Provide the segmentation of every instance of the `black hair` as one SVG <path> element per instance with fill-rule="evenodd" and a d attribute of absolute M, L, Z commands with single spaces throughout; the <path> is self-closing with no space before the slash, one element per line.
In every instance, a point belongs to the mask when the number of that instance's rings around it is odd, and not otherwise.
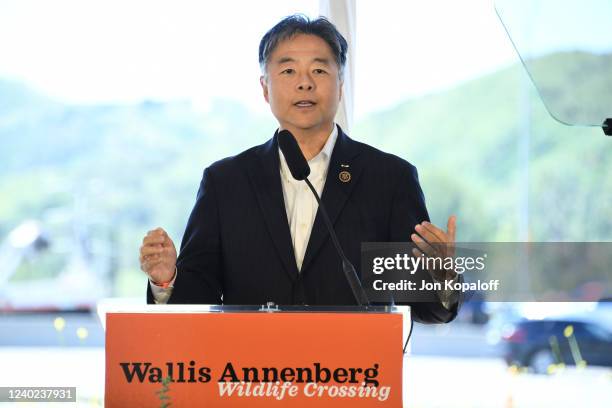
<path fill-rule="evenodd" d="M 270 56 L 279 43 L 296 35 L 301 34 L 315 35 L 322 39 L 330 46 L 336 62 L 339 68 L 339 73 L 341 78 L 346 62 L 346 56 L 348 45 L 346 40 L 333 24 L 324 17 L 319 17 L 315 19 L 311 19 L 303 14 L 295 14 L 284 18 L 267 32 L 261 40 L 259 47 L 259 64 L 263 72 Z"/>

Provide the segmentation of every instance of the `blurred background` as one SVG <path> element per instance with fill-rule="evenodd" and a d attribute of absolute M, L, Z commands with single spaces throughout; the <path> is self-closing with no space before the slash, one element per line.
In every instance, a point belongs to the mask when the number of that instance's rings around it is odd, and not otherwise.
<path fill-rule="evenodd" d="M 277 126 L 260 92 L 257 52 L 261 36 L 282 17 L 297 12 L 318 16 L 319 0 L 248 2 L 138 1 L 0 0 L 0 336 L 1 386 L 77 386 L 80 406 L 103 406 L 104 334 L 95 311 L 99 301 L 145 303 L 146 276 L 139 270 L 138 250 L 145 232 L 162 225 L 178 246 L 204 170 L 212 162 L 268 140 Z M 601 132 L 599 125 L 587 114 L 612 106 L 612 39 L 598 19 L 612 17 L 612 5 L 602 1 L 567 2 L 564 13 L 544 0 L 540 8 L 512 8 L 511 2 L 482 0 L 422 1 L 356 1 L 354 116 L 349 134 L 354 138 L 407 159 L 417 167 L 433 223 L 444 226 L 450 213 L 458 216 L 457 242 L 612 242 L 612 141 Z M 605 289 L 599 302 L 568 304 L 491 303 L 476 294 L 451 325 L 414 327 L 406 400 L 417 407 L 531 407 L 553 402 L 558 406 L 612 406 L 608 390 L 612 384 L 612 317 Z M 571 7 L 590 15 L 593 25 L 555 24 L 578 16 Z M 446 374 L 452 381 L 445 396 L 431 393 Z M 575 401 L 568 390 L 583 396 Z"/>

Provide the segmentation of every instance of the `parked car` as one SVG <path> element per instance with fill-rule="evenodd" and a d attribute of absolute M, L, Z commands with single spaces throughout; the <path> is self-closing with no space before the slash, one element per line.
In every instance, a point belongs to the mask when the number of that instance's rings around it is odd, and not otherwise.
<path fill-rule="evenodd" d="M 536 320 L 523 319 L 513 323 L 502 337 L 504 349 L 504 358 L 509 365 L 517 365 L 521 367 L 527 367 L 533 372 L 543 374 L 549 372 L 549 367 L 554 364 L 577 365 L 590 365 L 612 367 L 612 331 L 610 327 L 610 320 L 607 315 L 594 313 L 584 316 L 553 317 Z"/>

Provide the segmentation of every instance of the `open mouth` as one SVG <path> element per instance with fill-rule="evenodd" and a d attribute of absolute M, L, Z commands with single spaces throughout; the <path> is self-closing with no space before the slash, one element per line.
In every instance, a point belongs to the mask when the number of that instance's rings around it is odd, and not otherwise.
<path fill-rule="evenodd" d="M 295 103 L 294 102 L 294 106 L 302 108 L 312 107 L 317 104 L 316 103 L 312 101 L 308 100 L 302 100 Z"/>

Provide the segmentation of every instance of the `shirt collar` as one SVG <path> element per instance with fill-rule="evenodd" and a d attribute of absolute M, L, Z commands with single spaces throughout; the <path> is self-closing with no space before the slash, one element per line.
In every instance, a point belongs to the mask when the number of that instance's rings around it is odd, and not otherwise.
<path fill-rule="evenodd" d="M 333 129 L 324 146 L 320 152 L 312 160 L 313 160 L 320 156 L 327 162 L 328 162 L 331 157 L 332 152 L 338 135 L 338 128 L 334 123 Z"/>

